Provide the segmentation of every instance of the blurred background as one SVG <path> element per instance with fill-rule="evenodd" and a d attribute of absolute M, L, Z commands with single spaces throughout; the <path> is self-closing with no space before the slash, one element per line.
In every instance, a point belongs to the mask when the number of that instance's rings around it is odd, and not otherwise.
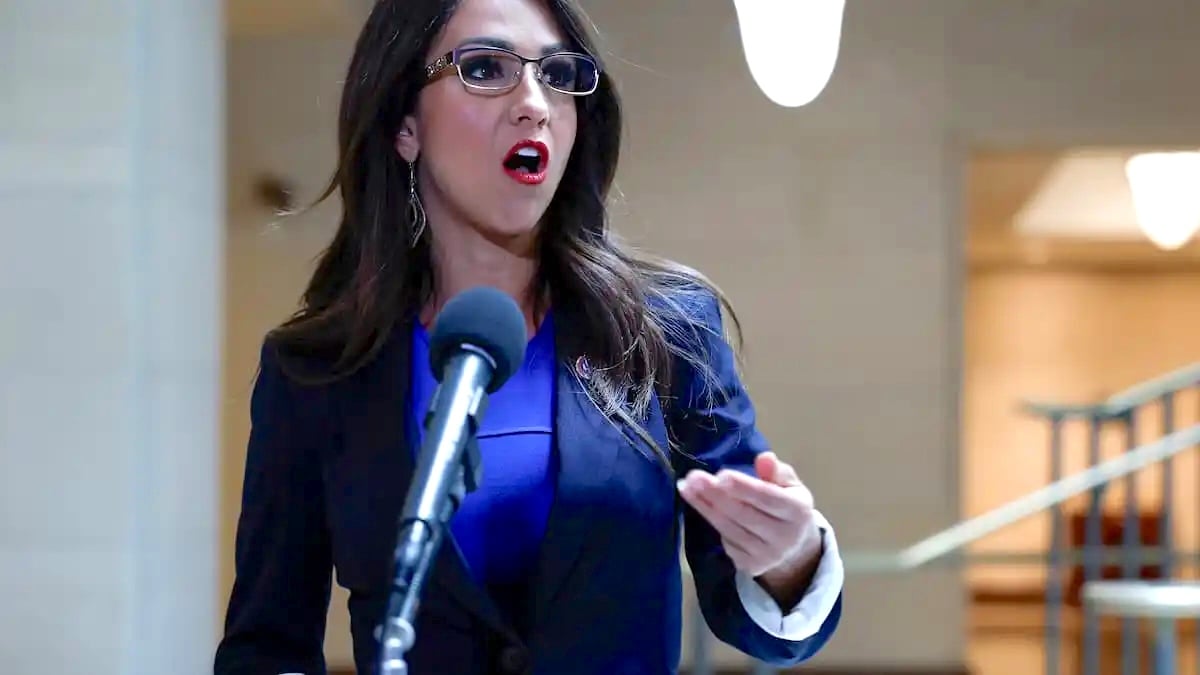
<path fill-rule="evenodd" d="M 1200 243 L 1156 244 L 1135 212 L 1126 165 L 1140 151 L 1200 149 L 1200 3 L 1193 0 L 848 0 L 838 65 L 823 95 L 802 109 L 774 106 L 755 86 L 743 57 L 734 5 L 728 0 L 587 0 L 626 105 L 627 131 L 612 221 L 627 238 L 705 271 L 730 294 L 746 328 L 747 381 L 775 450 L 795 464 L 835 526 L 849 568 L 842 625 L 827 649 L 801 673 L 1163 673 L 1165 653 L 1178 672 L 1197 674 L 1195 621 L 1156 628 L 1082 622 L 1081 582 L 1107 576 L 1193 580 L 1200 528 L 1194 439 L 1172 459 L 989 532 L 974 530 L 928 564 L 865 564 L 874 554 L 887 555 L 1100 462 L 1132 454 L 1200 423 L 1200 287 Z M 3 673 L 200 673 L 209 670 L 232 577 L 232 546 L 248 426 L 248 402 L 263 334 L 294 309 L 313 263 L 336 227 L 337 203 L 283 221 L 274 212 L 312 200 L 333 170 L 338 94 L 365 0 L 0 0 L 0 662 Z M 748 672 L 755 665 L 688 628 L 683 667 L 694 672 Z M 344 596 L 334 592 L 326 646 L 331 668 L 352 669 Z M 1069 557 L 1103 544 L 1125 557 L 1112 569 Z M 1145 552 L 1167 552 L 1170 561 L 1143 568 Z"/>

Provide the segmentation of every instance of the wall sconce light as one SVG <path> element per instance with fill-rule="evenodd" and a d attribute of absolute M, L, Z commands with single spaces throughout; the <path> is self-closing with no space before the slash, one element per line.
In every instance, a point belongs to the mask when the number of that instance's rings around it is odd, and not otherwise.
<path fill-rule="evenodd" d="M 1126 173 L 1130 188 L 1135 215 L 1140 228 L 1153 244 L 1164 250 L 1175 250 L 1186 244 L 1200 229 L 1200 152 L 1178 151 L 1174 152 L 1151 152 L 1134 155 L 1126 162 Z"/>
<path fill-rule="evenodd" d="M 771 101 L 783 107 L 798 107 L 810 103 L 823 91 L 831 76 L 838 57 L 844 11 L 845 0 L 734 0 L 746 60 L 756 84 Z"/>

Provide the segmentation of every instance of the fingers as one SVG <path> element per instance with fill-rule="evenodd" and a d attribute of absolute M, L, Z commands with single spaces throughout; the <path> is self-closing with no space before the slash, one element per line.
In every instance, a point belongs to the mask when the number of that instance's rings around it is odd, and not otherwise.
<path fill-rule="evenodd" d="M 680 492 L 699 514 L 709 522 L 720 537 L 722 547 L 736 568 L 755 576 L 770 568 L 773 562 L 779 558 L 777 537 L 772 537 L 773 541 L 767 541 L 761 531 L 756 531 L 753 527 L 741 522 L 724 508 L 701 493 L 706 490 L 693 488 L 682 488 Z M 718 491 L 709 491 L 712 496 L 721 497 Z M 758 514 L 758 518 L 769 518 L 764 514 Z"/>
<path fill-rule="evenodd" d="M 763 533 L 765 522 L 769 517 L 746 504 L 738 504 L 724 496 L 719 490 L 705 488 L 698 483 L 706 478 L 711 480 L 711 476 L 704 475 L 692 481 L 688 486 L 681 486 L 680 493 L 717 531 L 724 538 L 749 555 L 752 555 L 768 545 L 768 534 Z"/>
<path fill-rule="evenodd" d="M 793 485 L 784 487 L 732 470 L 721 470 L 716 476 L 715 481 L 716 487 L 730 497 L 749 504 L 778 520 L 791 521 L 806 515 L 806 511 L 811 509 L 813 504 L 812 495 L 804 485 L 798 481 Z"/>
<path fill-rule="evenodd" d="M 810 492 L 795 476 L 794 469 L 771 456 L 759 457 L 754 466 L 764 478 L 758 478 L 738 471 L 723 469 L 715 475 L 699 470 L 692 471 L 678 482 L 679 493 L 713 528 L 720 537 L 726 554 L 738 569 L 755 574 L 771 569 L 789 559 L 799 547 L 813 523 L 813 500 Z M 771 474 L 792 484 L 785 486 L 766 480 L 765 476 Z"/>
<path fill-rule="evenodd" d="M 744 548 L 735 541 L 723 536 L 722 540 L 722 546 L 736 568 L 744 571 L 755 577 L 769 569 L 769 565 L 763 561 L 767 558 L 759 554 L 754 553 Z"/>
<path fill-rule="evenodd" d="M 810 508 L 804 500 L 809 497 L 807 491 L 799 492 L 800 487 L 782 488 L 733 471 L 721 472 L 715 476 L 695 470 L 680 482 L 680 494 L 723 533 L 728 534 L 749 547 L 763 542 L 773 546 L 781 537 L 785 538 L 797 524 L 807 519 Z M 751 541 L 740 535 L 743 530 L 755 541 Z"/>

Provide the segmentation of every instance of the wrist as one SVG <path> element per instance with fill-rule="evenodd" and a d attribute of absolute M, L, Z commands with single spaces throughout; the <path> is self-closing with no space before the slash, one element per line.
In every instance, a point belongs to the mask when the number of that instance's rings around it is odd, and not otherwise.
<path fill-rule="evenodd" d="M 812 582 L 824 551 L 824 532 L 814 522 L 811 534 L 805 538 L 797 548 L 796 554 L 773 568 L 761 574 L 755 579 L 785 612 L 795 606 L 805 594 Z"/>

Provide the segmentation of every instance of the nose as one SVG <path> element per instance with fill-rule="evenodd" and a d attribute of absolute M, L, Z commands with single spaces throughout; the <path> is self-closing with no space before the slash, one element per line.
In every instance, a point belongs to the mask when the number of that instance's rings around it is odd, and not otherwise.
<path fill-rule="evenodd" d="M 547 123 L 549 115 L 549 102 L 546 91 L 539 79 L 539 75 L 536 64 L 530 63 L 525 65 L 526 69 L 511 95 L 515 97 L 511 109 L 511 120 L 513 124 L 518 125 L 531 123 L 540 128 Z"/>

